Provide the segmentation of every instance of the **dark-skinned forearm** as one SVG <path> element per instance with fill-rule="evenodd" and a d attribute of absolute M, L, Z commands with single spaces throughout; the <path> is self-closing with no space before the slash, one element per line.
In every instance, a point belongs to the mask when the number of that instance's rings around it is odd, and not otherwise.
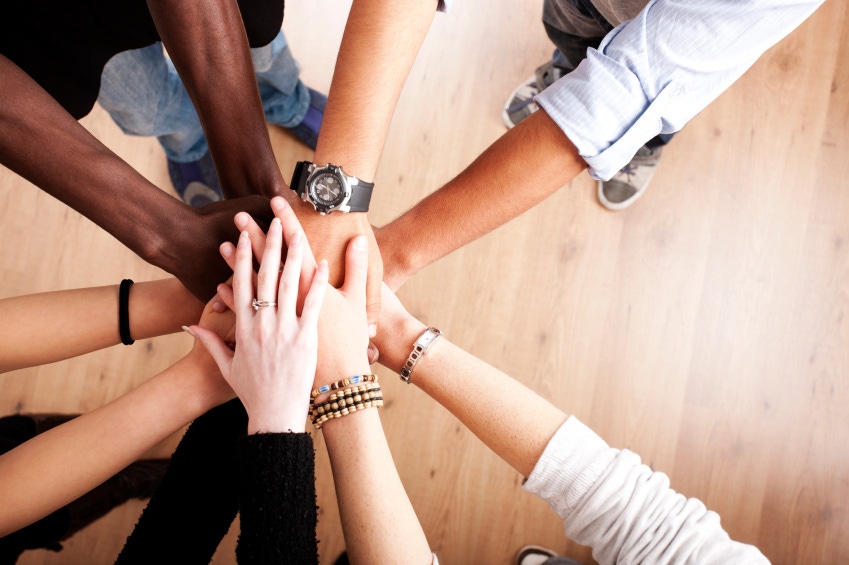
<path fill-rule="evenodd" d="M 285 188 L 271 145 L 242 18 L 235 0 L 148 0 L 148 6 L 160 36 L 198 112 L 221 183 L 222 189 L 228 198 L 257 194 L 272 197 Z"/>
<path fill-rule="evenodd" d="M 187 207 L 153 185 L 96 139 L 25 73 L 5 57 L 0 56 L 0 136 L 0 162 L 42 189 L 90 219 L 143 258 L 156 264 L 161 244 L 160 233 L 178 229 L 187 214 Z"/>

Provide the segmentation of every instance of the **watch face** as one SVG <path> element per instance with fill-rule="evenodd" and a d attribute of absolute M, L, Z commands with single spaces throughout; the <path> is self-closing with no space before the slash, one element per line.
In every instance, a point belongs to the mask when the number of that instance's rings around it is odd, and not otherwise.
<path fill-rule="evenodd" d="M 310 191 L 316 203 L 329 207 L 333 207 L 339 204 L 343 200 L 345 193 L 341 180 L 335 175 L 331 173 L 323 173 L 312 182 Z"/>

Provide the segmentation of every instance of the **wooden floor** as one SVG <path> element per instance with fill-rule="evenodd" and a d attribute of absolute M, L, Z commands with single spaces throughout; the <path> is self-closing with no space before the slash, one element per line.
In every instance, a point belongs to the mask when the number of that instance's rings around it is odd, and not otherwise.
<path fill-rule="evenodd" d="M 773 563 L 849 563 L 849 6 L 842 0 L 827 0 L 811 19 L 773 49 L 676 137 L 646 195 L 629 210 L 612 214 L 596 203 L 595 184 L 585 173 L 531 212 L 424 270 L 399 292 L 408 309 L 441 329 L 454 341 L 530 386 L 598 431 L 611 445 L 637 451 L 647 464 L 670 475 L 672 487 L 717 511 L 731 537 L 757 545 Z M 379 173 L 371 221 L 381 226 L 452 177 L 506 130 L 499 115 L 505 98 L 552 50 L 540 23 L 541 1 L 463 0 L 450 15 L 438 15 L 397 108 Z M 591 552 L 564 539 L 561 523 L 545 504 L 520 489 L 522 479 L 420 390 L 404 386 L 381 368 L 388 403 L 381 413 L 400 473 L 435 552 L 446 565 L 507 564 L 523 544 L 542 544 L 589 563 Z M 141 261 L 91 223 L 5 169 L 0 169 L 0 296 L 162 278 L 163 273 Z M 110 349 L 69 361 L 0 376 L 0 412 L 88 411 L 123 393 L 181 357 L 191 344 L 187 335 L 175 335 Z M 284 28 L 308 86 L 327 91 L 347 11 L 337 1 L 288 2 Z M 66 542 L 64 552 L 31 551 L 19 563 L 105 565 L 113 561 L 145 503 L 126 504 Z M 155 140 L 125 137 L 99 107 L 82 123 L 157 185 L 171 192 L 162 153 Z M 320 555 L 329 564 L 343 547 L 326 453 L 317 433 Z M 272 126 L 272 138 L 284 175 L 311 152 Z M 213 563 L 233 564 L 238 524 L 234 524 Z M 154 451 L 167 455 L 177 436 Z"/>

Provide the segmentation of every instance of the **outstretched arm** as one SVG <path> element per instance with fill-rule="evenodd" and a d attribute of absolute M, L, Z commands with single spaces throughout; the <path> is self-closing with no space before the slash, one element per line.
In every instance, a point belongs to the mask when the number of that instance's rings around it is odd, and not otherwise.
<path fill-rule="evenodd" d="M 223 0 L 214 2 L 191 0 L 148 0 L 148 6 L 158 32 L 197 110 L 225 194 L 228 198 L 258 194 L 270 198 L 287 189 L 273 153 L 249 49 L 248 36 L 236 0 Z M 269 32 L 268 42 L 275 36 Z M 282 17 L 283 2 L 279 2 Z"/>
<path fill-rule="evenodd" d="M 159 189 L 98 141 L 22 70 L 0 54 L 0 162 L 91 220 L 148 262 L 176 276 L 196 296 L 205 302 L 213 295 L 216 285 L 229 277 L 229 269 L 218 253 L 218 245 L 225 239 L 235 240 L 237 232 L 232 223 L 233 214 L 243 209 L 264 222 L 270 221 L 271 213 L 267 198 L 256 196 L 217 203 L 195 210 Z"/>
<path fill-rule="evenodd" d="M 137 459 L 152 447 L 213 407 L 232 397 L 232 392 L 220 376 L 212 359 L 200 344 L 196 343 L 191 352 L 182 360 L 128 393 L 104 406 L 41 434 L 0 456 L 0 532 L 1 537 L 29 524 L 72 501 L 101 483 Z M 208 305 L 202 323 L 226 336 L 232 325 L 231 313 L 215 314 Z"/>
<path fill-rule="evenodd" d="M 526 478 L 531 473 L 549 441 L 567 418 L 566 414 L 519 382 L 456 346 L 444 337 L 438 337 L 415 366 L 410 381 L 446 408 L 492 450 Z M 379 351 L 379 362 L 396 373 L 403 367 L 417 339 L 428 327 L 408 313 L 395 296 L 384 284 L 384 306 L 382 310 L 380 332 L 373 340 Z"/>
<path fill-rule="evenodd" d="M 376 409 L 364 409 L 337 419 L 329 419 L 321 427 L 331 464 L 348 555 L 351 563 L 424 564 L 432 562 L 433 558 L 426 538 L 398 474 Z M 321 361 L 314 386 L 318 387 L 355 375 L 370 373 L 366 352 L 368 340 L 365 312 L 365 286 L 368 247 L 364 237 L 357 237 L 348 247 L 345 284 L 339 293 L 328 293 L 320 322 L 320 345 Z M 316 403 L 325 401 L 327 394 L 315 398 Z M 364 483 L 355 477 L 369 477 Z"/>
<path fill-rule="evenodd" d="M 377 231 L 377 239 L 384 261 L 384 281 L 396 291 L 408 278 L 427 265 L 491 231 L 536 205 L 566 184 L 587 167 L 574 146 L 544 111 L 538 111 L 518 124 L 495 142 L 466 169 L 447 184 L 421 201 L 408 211 Z"/>
<path fill-rule="evenodd" d="M 336 64 L 314 160 L 319 165 L 330 163 L 342 167 L 345 172 L 368 182 L 373 182 L 395 107 L 410 70 L 437 10 L 438 0 L 401 0 L 390 2 L 378 0 L 354 0 L 351 7 Z M 365 234 L 370 240 L 368 291 L 368 313 L 370 322 L 376 322 L 380 299 L 380 283 L 383 273 L 381 255 L 366 213 L 334 214 L 322 217 L 308 204 L 289 196 L 289 201 L 308 235 L 316 257 L 329 259 L 331 268 L 331 284 L 341 284 L 346 244 L 356 235 Z M 372 200 L 376 201 L 387 188 L 376 185 Z"/>
<path fill-rule="evenodd" d="M 564 521 L 567 535 L 579 543 L 593 548 L 593 555 L 601 563 L 629 562 L 678 563 L 766 563 L 765 557 L 754 547 L 731 540 L 720 524 L 719 517 L 696 499 L 688 499 L 671 489 L 666 475 L 641 464 L 639 457 L 632 452 L 610 448 L 603 440 L 574 418 L 567 415 L 520 383 L 440 337 L 436 340 L 413 368 L 410 381 L 446 408 L 498 455 L 528 479 L 524 488 L 546 500 Z M 380 362 L 394 371 L 400 371 L 415 341 L 427 327 L 408 314 L 385 285 L 380 333 L 374 338 L 380 353 Z"/>
<path fill-rule="evenodd" d="M 0 319 L 19 321 L 12 325 L 0 326 L 0 373 L 67 359 L 121 343 L 118 326 L 118 285 L 41 293 L 0 299 Z M 130 325 L 130 336 L 134 339 L 144 339 L 180 331 L 181 326 L 194 323 L 200 318 L 204 306 L 176 279 L 134 283 L 130 288 L 128 307 L 128 318 Z"/>

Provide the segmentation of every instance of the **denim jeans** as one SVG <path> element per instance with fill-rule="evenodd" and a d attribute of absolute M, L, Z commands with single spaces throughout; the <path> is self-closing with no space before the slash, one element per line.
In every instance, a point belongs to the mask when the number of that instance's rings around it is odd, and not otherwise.
<path fill-rule="evenodd" d="M 178 162 L 188 162 L 200 159 L 209 150 L 196 110 L 171 61 L 166 57 L 161 42 L 150 46 L 117 54 L 106 65 L 103 72 L 98 102 L 126 134 L 144 136 L 156 136 L 169 159 Z M 297 126 L 307 113 L 310 101 L 309 91 L 299 78 L 299 67 L 288 47 L 286 39 L 281 31 L 269 45 L 250 50 L 266 120 L 283 127 Z"/>
<path fill-rule="evenodd" d="M 543 11 L 543 22 L 547 35 L 556 47 L 552 57 L 552 65 L 561 68 L 567 73 L 574 69 L 585 58 L 588 49 L 598 47 L 603 39 L 613 28 L 596 9 L 590 0 L 545 0 Z M 665 145 L 671 140 L 674 134 L 660 134 L 647 142 L 646 146 L 652 149 Z"/>

